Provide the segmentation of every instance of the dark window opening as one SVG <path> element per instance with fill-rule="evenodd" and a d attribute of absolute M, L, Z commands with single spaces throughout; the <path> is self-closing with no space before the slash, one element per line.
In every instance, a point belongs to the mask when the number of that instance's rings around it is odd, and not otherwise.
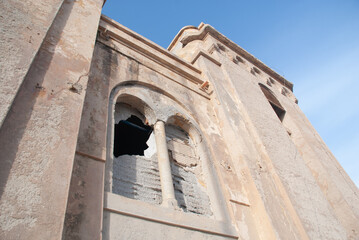
<path fill-rule="evenodd" d="M 237 61 L 243 63 L 244 63 L 244 60 L 240 57 L 237 55 L 236 58 Z"/>
<path fill-rule="evenodd" d="M 281 121 L 283 121 L 285 113 L 286 112 L 282 109 L 273 104 L 274 103 L 269 102 L 276 114 Z"/>
<path fill-rule="evenodd" d="M 260 85 L 262 91 L 266 97 L 276 114 L 280 120 L 281 121 L 283 121 L 285 114 L 286 111 L 284 109 L 281 105 L 280 103 L 274 95 L 269 88 L 260 83 L 259 82 L 259 87 Z"/>
<path fill-rule="evenodd" d="M 224 51 L 226 51 L 226 49 L 223 45 L 218 43 L 217 45 L 219 50 Z"/>
<path fill-rule="evenodd" d="M 244 63 L 244 61 L 241 57 L 237 56 L 236 56 L 232 58 L 232 61 L 236 64 L 238 64 L 240 61 L 240 63 Z"/>
<path fill-rule="evenodd" d="M 149 147 L 146 143 L 152 131 L 151 127 L 144 124 L 137 116 L 131 115 L 131 117 L 126 120 L 122 120 L 117 124 L 115 124 L 114 143 L 114 156 L 117 157 L 123 155 L 138 155 L 143 156 L 145 150 Z"/>
<path fill-rule="evenodd" d="M 255 67 L 253 67 L 254 72 L 258 74 L 260 74 L 261 73 L 259 69 Z"/>

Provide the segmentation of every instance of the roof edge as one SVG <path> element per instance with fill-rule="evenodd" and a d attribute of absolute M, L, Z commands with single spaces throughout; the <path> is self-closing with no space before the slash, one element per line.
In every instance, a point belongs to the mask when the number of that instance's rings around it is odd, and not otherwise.
<path fill-rule="evenodd" d="M 293 92 L 293 83 L 287 80 L 282 76 L 266 65 L 261 61 L 235 43 L 225 36 L 216 30 L 215 28 L 208 24 L 201 23 L 198 28 L 198 33 L 194 33 L 184 37 L 180 40 L 183 45 L 185 45 L 192 41 L 197 40 L 203 40 L 208 33 L 213 37 L 232 50 L 249 61 L 250 62 L 276 80 L 281 84 L 289 89 Z M 169 46 L 167 50 L 171 50 L 174 45 L 178 42 L 178 40 L 185 30 L 190 29 L 188 26 L 181 29 Z"/>
<path fill-rule="evenodd" d="M 172 40 L 170 44 L 167 48 L 167 50 L 169 50 L 170 51 L 177 42 L 180 37 L 183 33 L 185 31 L 189 29 L 196 29 L 196 30 L 200 29 L 192 25 L 187 25 L 189 26 L 186 26 L 182 28 L 181 29 L 176 35 L 174 39 Z"/>

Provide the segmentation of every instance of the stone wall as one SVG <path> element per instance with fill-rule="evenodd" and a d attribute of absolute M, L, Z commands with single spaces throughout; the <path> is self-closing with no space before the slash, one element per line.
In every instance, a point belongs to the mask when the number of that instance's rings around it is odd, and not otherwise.
<path fill-rule="evenodd" d="M 212 215 L 210 207 L 210 201 L 207 195 L 206 190 L 200 183 L 204 184 L 202 169 L 202 165 L 196 153 L 195 146 L 187 133 L 180 129 L 170 125 L 166 127 L 167 146 L 168 146 L 171 163 L 171 169 L 176 199 L 180 208 L 184 211 L 208 216 Z"/>
<path fill-rule="evenodd" d="M 2 36 L 0 68 L 4 71 L 0 78 L 0 99 L 4 103 L 0 109 L 0 239 L 160 239 L 357 239 L 359 232 L 359 192 L 299 108 L 291 83 L 207 24 L 182 28 L 167 50 L 105 16 L 99 17 L 103 0 L 79 1 L 53 1 L 36 2 L 30 1 L 0 3 Z M 126 140 L 118 144 L 117 130 L 122 122 L 147 133 L 137 145 L 136 138 L 132 139 L 135 152 L 115 152 Z"/>
<path fill-rule="evenodd" d="M 26 76 L 35 57 L 44 41 L 46 40 L 46 36 L 64 0 L 52 0 L 38 1 L 26 0 L 22 1 L 10 0 L 0 2 L 0 27 L 1 31 L 0 38 L 0 67 L 1 71 L 0 78 L 0 99 L 1 103 L 0 110 L 0 128 Z"/>
<path fill-rule="evenodd" d="M 70 182 L 73 167 L 77 138 L 87 83 L 88 73 L 90 66 L 103 0 L 92 0 L 90 1 L 55 1 L 1 1 L 1 25 L 1 29 L 0 66 L 2 73 L 0 79 L 0 98 L 3 103 L 0 108 L 0 121 L 2 125 L 0 131 L 0 161 L 1 165 L 0 172 L 0 239 L 60 239 L 62 234 Z"/>
<path fill-rule="evenodd" d="M 113 175 L 112 192 L 129 198 L 154 204 L 160 204 L 162 201 L 160 180 L 156 155 L 154 155 L 150 158 L 139 156 L 134 156 L 124 155 L 114 159 L 113 170 Z"/>

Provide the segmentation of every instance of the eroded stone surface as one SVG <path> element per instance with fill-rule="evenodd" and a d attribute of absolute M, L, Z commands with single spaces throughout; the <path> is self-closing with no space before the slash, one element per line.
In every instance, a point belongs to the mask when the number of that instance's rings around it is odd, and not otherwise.
<path fill-rule="evenodd" d="M 0 19 L 0 55 L 1 83 L 0 98 L 2 104 L 0 108 L 0 239 L 7 239 L 189 239 L 359 239 L 359 192 L 299 108 L 292 84 L 207 24 L 185 27 L 166 50 L 108 18 L 104 17 L 99 21 L 102 1 L 37 1 L 1 1 Z M 161 156 L 167 156 L 170 163 L 165 181 L 159 170 L 159 152 L 154 131 L 149 137 L 143 155 L 128 155 L 114 156 L 114 135 L 115 125 L 132 117 L 136 116 L 148 130 L 159 123 L 162 127 Z M 162 205 L 164 193 L 163 184 L 172 191 L 175 198 Z M 279 117 L 270 103 L 274 103 L 286 113 Z M 271 96 L 262 92 L 260 86 L 265 86 Z"/>
<path fill-rule="evenodd" d="M 113 173 L 112 192 L 129 198 L 147 202 L 155 204 L 160 204 L 162 201 L 161 191 L 160 178 L 158 170 L 157 157 L 155 153 L 151 158 L 148 158 L 140 156 L 134 156 L 124 155 L 114 159 L 113 169 Z"/>

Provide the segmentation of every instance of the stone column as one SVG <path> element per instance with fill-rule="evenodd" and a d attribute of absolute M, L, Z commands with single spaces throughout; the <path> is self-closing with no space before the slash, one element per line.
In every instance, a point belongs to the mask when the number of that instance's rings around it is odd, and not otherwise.
<path fill-rule="evenodd" d="M 162 206 L 176 208 L 179 207 L 175 198 L 171 171 L 167 145 L 166 141 L 165 126 L 164 121 L 157 121 L 154 126 L 154 131 L 156 143 L 157 150 L 158 164 L 159 168 L 161 185 L 162 193 Z"/>

